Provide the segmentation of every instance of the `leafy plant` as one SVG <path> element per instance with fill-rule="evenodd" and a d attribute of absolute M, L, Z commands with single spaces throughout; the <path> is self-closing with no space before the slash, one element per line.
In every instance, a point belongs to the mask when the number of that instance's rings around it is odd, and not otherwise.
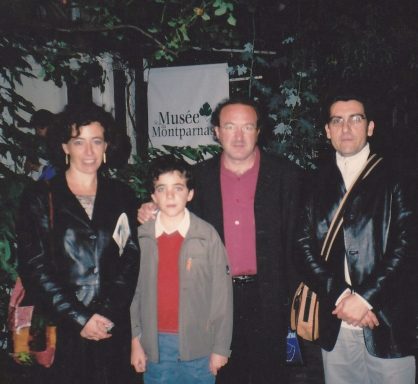
<path fill-rule="evenodd" d="M 15 214 L 18 207 L 20 196 L 23 189 L 27 182 L 26 176 L 11 175 L 7 178 L 0 178 L 0 349 L 7 348 L 7 330 L 5 326 L 8 312 L 8 306 L 11 289 L 17 276 L 16 267 L 14 224 Z"/>
<path fill-rule="evenodd" d="M 323 143 L 322 129 L 317 129 L 317 108 L 318 100 L 317 71 L 314 65 L 306 66 L 299 52 L 292 49 L 295 39 L 294 37 L 288 37 L 282 41 L 283 49 L 280 54 L 273 54 L 268 61 L 261 54 L 257 53 L 251 42 L 245 44 L 241 56 L 241 62 L 229 68 L 231 76 L 251 75 L 247 85 L 237 88 L 235 92 L 246 93 L 259 100 L 261 105 L 265 105 L 268 118 L 264 134 L 267 138 L 262 143 L 266 149 L 284 156 L 304 168 L 309 169 L 314 168 L 318 149 Z M 258 79 L 254 74 L 259 74 Z"/>

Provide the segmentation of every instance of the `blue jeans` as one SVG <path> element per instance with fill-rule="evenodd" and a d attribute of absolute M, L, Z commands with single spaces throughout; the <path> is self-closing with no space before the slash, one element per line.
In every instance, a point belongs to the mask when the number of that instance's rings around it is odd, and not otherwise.
<path fill-rule="evenodd" d="M 159 363 L 147 362 L 146 371 L 144 374 L 144 384 L 215 384 L 215 376 L 210 373 L 209 366 L 209 356 L 188 361 L 181 361 L 179 357 L 178 338 L 178 334 L 159 333 L 158 337 L 159 357 Z"/>

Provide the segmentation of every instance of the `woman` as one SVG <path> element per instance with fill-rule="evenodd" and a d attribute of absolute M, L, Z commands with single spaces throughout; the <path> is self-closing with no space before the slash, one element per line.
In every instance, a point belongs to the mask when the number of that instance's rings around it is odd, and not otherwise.
<path fill-rule="evenodd" d="M 136 237 L 135 198 L 132 191 L 122 183 L 102 177 L 98 172 L 111 149 L 111 141 L 114 123 L 113 118 L 101 108 L 93 104 L 68 108 L 61 116 L 61 126 L 53 130 L 53 137 L 58 138 L 59 146 L 66 160 L 67 169 L 47 183 L 38 182 L 28 188 L 23 194 L 17 227 L 19 272 L 28 295 L 36 305 L 52 316 L 57 324 L 57 347 L 54 364 L 48 373 L 52 382 L 77 384 L 92 383 L 127 383 L 130 370 L 130 333 L 129 308 L 138 275 L 139 253 Z"/>

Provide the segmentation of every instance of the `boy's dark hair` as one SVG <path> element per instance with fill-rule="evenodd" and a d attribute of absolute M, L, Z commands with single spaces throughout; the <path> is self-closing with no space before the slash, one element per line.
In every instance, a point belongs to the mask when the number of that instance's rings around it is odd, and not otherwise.
<path fill-rule="evenodd" d="M 186 179 L 186 185 L 189 190 L 194 189 L 194 181 L 191 166 L 185 160 L 177 158 L 172 155 L 164 155 L 154 159 L 151 164 L 149 171 L 148 178 L 148 189 L 152 194 L 155 189 L 155 182 L 160 176 L 160 175 L 177 171 Z"/>
<path fill-rule="evenodd" d="M 251 107 L 255 110 L 257 117 L 257 127 L 261 132 L 263 123 L 262 119 L 262 115 L 260 109 L 260 107 L 256 101 L 244 96 L 238 95 L 225 100 L 221 101 L 216 107 L 212 114 L 211 119 L 211 123 L 212 127 L 219 127 L 220 121 L 220 115 L 223 108 L 229 105 L 242 104 Z"/>

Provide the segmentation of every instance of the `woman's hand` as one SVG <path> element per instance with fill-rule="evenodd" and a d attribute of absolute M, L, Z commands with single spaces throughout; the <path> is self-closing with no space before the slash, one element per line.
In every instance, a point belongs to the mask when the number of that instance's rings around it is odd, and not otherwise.
<path fill-rule="evenodd" d="M 107 331 L 112 328 L 114 324 L 110 320 L 105 317 L 98 314 L 94 314 L 88 321 L 83 328 L 80 333 L 81 336 L 87 339 L 96 341 L 106 339 L 113 336 Z"/>

